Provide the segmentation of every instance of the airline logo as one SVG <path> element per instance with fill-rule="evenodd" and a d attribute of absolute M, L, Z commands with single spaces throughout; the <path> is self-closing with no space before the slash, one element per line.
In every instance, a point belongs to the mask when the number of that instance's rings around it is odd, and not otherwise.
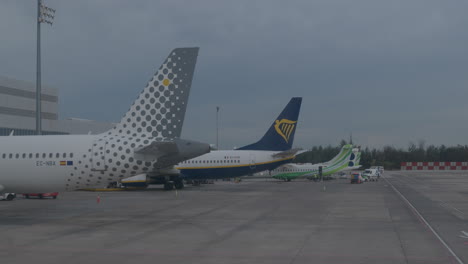
<path fill-rule="evenodd" d="M 295 125 L 297 122 L 298 121 L 293 121 L 286 119 L 283 119 L 279 120 L 275 120 L 275 124 L 274 127 L 277 133 L 282 137 L 283 137 L 286 142 L 288 142 L 293 131 L 294 131 Z"/>

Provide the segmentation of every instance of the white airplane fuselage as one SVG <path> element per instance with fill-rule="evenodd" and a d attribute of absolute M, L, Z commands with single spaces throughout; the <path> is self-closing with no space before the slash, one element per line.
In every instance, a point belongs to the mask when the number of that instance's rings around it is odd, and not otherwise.
<path fill-rule="evenodd" d="M 283 157 L 274 157 L 274 154 L 280 153 L 280 151 L 241 150 L 217 150 L 183 162 L 175 166 L 180 172 L 183 178 L 197 179 L 200 178 L 221 178 L 236 177 L 255 173 L 267 170 L 271 170 L 283 164 L 289 163 L 294 157 L 294 155 Z"/>
<path fill-rule="evenodd" d="M 78 165 L 79 161 L 83 162 L 83 157 L 93 145 L 93 141 L 96 139 L 96 135 L 85 135 L 67 136 L 41 136 L 40 138 L 36 136 L 16 136 L 0 137 L 0 185 L 3 186 L 4 191 L 25 192 L 62 191 L 67 189 L 67 183 L 70 187 L 72 178 L 74 185 L 82 180 L 77 177 L 85 178 L 79 174 L 84 170 L 88 177 L 92 168 L 90 167 L 75 172 L 74 168 Z M 71 174 L 76 174 L 76 180 L 72 177 Z M 77 184 L 84 188 L 86 185 Z"/>
<path fill-rule="evenodd" d="M 180 152 L 168 161 L 161 159 L 144 160 L 135 158 L 134 150 L 159 140 L 155 138 L 146 138 L 119 136 L 101 134 L 99 135 L 17 136 L 0 137 L 0 192 L 45 192 L 68 191 L 90 187 L 99 186 L 150 171 L 154 169 L 169 166 L 179 161 L 194 157 L 209 151 L 207 144 L 190 141 L 190 146 L 185 148 L 179 147 Z M 180 140 L 178 141 L 184 143 L 189 141 Z"/>

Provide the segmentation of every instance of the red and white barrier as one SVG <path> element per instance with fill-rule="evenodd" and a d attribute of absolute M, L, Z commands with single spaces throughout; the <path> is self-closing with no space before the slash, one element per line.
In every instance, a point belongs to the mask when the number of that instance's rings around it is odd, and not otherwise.
<path fill-rule="evenodd" d="M 401 165 L 401 170 L 468 170 L 468 162 L 402 162 Z"/>

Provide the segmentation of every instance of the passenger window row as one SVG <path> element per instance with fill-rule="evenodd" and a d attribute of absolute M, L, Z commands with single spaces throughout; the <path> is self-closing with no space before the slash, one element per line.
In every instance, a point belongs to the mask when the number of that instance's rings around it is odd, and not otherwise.
<path fill-rule="evenodd" d="M 63 154 L 57 153 L 28 153 L 30 154 L 25 153 L 19 154 L 21 153 L 10 153 L 8 154 L 4 153 L 1 155 L 2 159 L 13 159 L 13 158 L 17 159 L 21 158 L 23 159 L 30 158 L 28 159 L 37 158 L 68 158 L 73 158 L 73 153 L 61 153 Z"/>
<path fill-rule="evenodd" d="M 184 164 L 206 164 L 211 163 L 209 164 L 215 163 L 219 164 L 220 163 L 240 163 L 240 160 L 200 160 L 202 161 L 194 160 L 190 160 L 182 162 Z"/>
<path fill-rule="evenodd" d="M 282 172 L 305 172 L 312 171 L 314 170 L 308 169 L 276 169 L 273 171 Z"/>

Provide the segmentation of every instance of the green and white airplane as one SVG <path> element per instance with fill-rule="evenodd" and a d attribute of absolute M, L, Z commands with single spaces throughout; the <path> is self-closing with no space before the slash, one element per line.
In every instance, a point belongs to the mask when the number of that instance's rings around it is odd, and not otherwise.
<path fill-rule="evenodd" d="M 288 181 L 299 178 L 318 178 L 319 174 L 319 167 L 322 166 L 322 176 L 327 176 L 341 172 L 360 168 L 359 161 L 360 163 L 361 153 L 359 148 L 353 148 L 353 145 L 349 144 L 343 146 L 340 152 L 334 158 L 327 162 L 323 163 L 313 164 L 309 163 L 305 164 L 297 164 L 291 163 L 285 164 L 270 172 L 273 178 Z"/>

